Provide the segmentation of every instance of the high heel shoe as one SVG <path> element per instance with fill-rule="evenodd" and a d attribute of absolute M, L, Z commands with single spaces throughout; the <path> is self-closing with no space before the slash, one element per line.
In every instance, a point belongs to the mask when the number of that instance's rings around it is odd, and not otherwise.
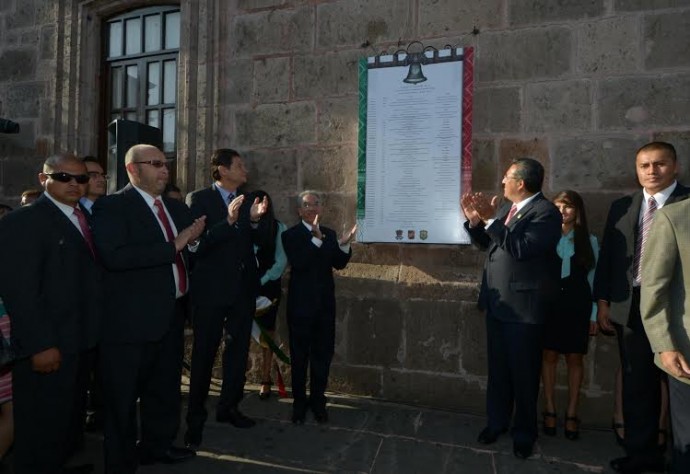
<path fill-rule="evenodd" d="M 569 416 L 566 414 L 565 418 L 564 431 L 565 437 L 570 440 L 577 440 L 579 437 L 579 431 L 580 419 L 576 416 Z M 568 430 L 568 422 L 572 422 L 575 423 L 575 430 Z"/>
<path fill-rule="evenodd" d="M 557 428 L 556 424 L 557 417 L 557 413 L 544 411 L 543 414 L 543 434 L 550 436 L 556 436 Z M 554 426 L 547 426 L 547 419 L 554 419 Z"/>
<path fill-rule="evenodd" d="M 264 400 L 264 401 L 270 398 L 272 392 L 271 391 L 271 387 L 273 383 L 270 379 L 269 381 L 265 381 L 261 382 L 262 387 L 261 387 L 259 395 L 260 400 Z"/>
<path fill-rule="evenodd" d="M 624 430 L 624 424 L 620 422 L 616 422 L 613 418 L 611 426 L 616 439 L 616 441 L 619 446 L 623 446 L 624 444 L 624 440 L 623 436 L 620 435 L 619 430 Z"/>

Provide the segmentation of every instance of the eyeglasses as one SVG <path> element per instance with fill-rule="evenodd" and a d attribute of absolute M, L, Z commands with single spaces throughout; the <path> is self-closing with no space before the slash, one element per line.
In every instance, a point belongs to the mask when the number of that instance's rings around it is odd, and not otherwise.
<path fill-rule="evenodd" d="M 307 209 L 320 207 L 321 205 L 319 201 L 317 201 L 313 203 L 307 202 L 303 202 L 301 206 L 302 208 Z"/>
<path fill-rule="evenodd" d="M 84 184 L 88 183 L 90 178 L 88 174 L 73 175 L 69 173 L 63 172 L 56 172 L 54 173 L 46 173 L 47 176 L 56 181 L 64 183 L 69 183 L 73 179 L 79 184 Z"/>
<path fill-rule="evenodd" d="M 87 173 L 90 178 L 95 178 L 102 177 L 107 180 L 108 179 L 108 175 L 104 173 L 98 172 L 89 172 Z"/>
<path fill-rule="evenodd" d="M 144 161 L 134 162 L 136 164 L 147 164 L 152 166 L 156 168 L 161 168 L 170 164 L 171 160 L 152 160 L 148 161 Z"/>
<path fill-rule="evenodd" d="M 507 174 L 503 176 L 503 179 L 506 180 L 510 179 L 517 180 L 521 180 L 522 178 L 515 176 L 508 176 Z"/>

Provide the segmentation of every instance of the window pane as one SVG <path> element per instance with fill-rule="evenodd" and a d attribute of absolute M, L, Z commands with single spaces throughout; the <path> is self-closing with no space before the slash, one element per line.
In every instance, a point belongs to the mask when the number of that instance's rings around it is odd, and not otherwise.
<path fill-rule="evenodd" d="M 159 116 L 159 110 L 155 109 L 157 110 L 152 110 L 148 111 L 147 116 L 147 124 L 153 127 L 160 128 Z"/>
<path fill-rule="evenodd" d="M 122 97 L 124 88 L 123 85 L 123 71 L 122 67 L 112 68 L 111 76 L 112 92 L 111 90 L 112 98 L 112 109 L 118 109 L 122 108 Z"/>
<path fill-rule="evenodd" d="M 175 12 L 173 13 L 169 13 L 165 15 L 165 49 L 172 49 L 179 48 L 180 40 L 180 12 Z"/>
<path fill-rule="evenodd" d="M 122 55 L 122 22 L 118 21 L 109 24 L 109 57 L 118 57 Z"/>
<path fill-rule="evenodd" d="M 138 103 L 139 84 L 138 75 L 138 68 L 136 65 L 126 66 L 127 76 L 127 86 L 126 103 L 126 107 L 136 107 Z"/>
<path fill-rule="evenodd" d="M 147 95 L 147 105 L 158 105 L 160 100 L 160 62 L 153 62 L 148 64 Z"/>
<path fill-rule="evenodd" d="M 125 115 L 126 120 L 137 121 L 137 113 L 135 112 L 127 112 Z"/>
<path fill-rule="evenodd" d="M 141 52 L 141 18 L 133 18 L 125 21 L 126 35 L 126 54 L 137 54 Z"/>
<path fill-rule="evenodd" d="M 161 15 L 158 15 L 145 16 L 145 52 L 156 51 L 161 49 Z"/>
<path fill-rule="evenodd" d="M 165 109 L 163 112 L 163 151 L 166 152 L 175 151 L 175 109 Z"/>
<path fill-rule="evenodd" d="M 164 91 L 163 102 L 166 104 L 172 104 L 176 103 L 176 60 L 170 61 L 164 61 Z"/>

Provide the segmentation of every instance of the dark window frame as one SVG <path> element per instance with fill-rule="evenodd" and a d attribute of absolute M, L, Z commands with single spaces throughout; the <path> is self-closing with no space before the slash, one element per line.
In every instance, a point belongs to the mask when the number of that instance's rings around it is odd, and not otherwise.
<path fill-rule="evenodd" d="M 173 148 L 164 152 L 168 158 L 175 158 L 177 153 L 177 123 L 178 101 L 177 93 L 179 81 L 179 37 L 177 48 L 165 48 L 167 22 L 165 20 L 167 13 L 181 13 L 180 5 L 162 5 L 140 8 L 108 18 L 103 23 L 102 74 L 104 87 L 101 88 L 102 130 L 116 117 L 127 118 L 127 114 L 136 113 L 136 120 L 142 123 L 148 124 L 149 111 L 158 110 L 158 127 L 163 131 L 164 110 L 175 109 L 175 120 L 173 133 L 174 141 Z M 145 18 L 154 15 L 160 15 L 160 50 L 145 52 L 146 44 Z M 125 26 L 126 20 L 140 18 L 140 37 L 141 51 L 135 54 L 126 54 L 126 44 L 127 34 Z M 148 81 L 148 63 L 159 62 L 159 99 L 156 105 L 147 105 L 148 93 L 146 85 Z M 164 103 L 164 62 L 175 60 L 175 103 Z M 127 108 L 127 80 L 126 67 L 136 65 L 138 69 L 138 76 L 137 106 Z M 110 57 L 110 25 L 117 22 L 122 23 L 121 48 L 122 55 Z M 113 81 L 112 71 L 116 68 L 122 68 L 121 103 L 119 108 L 113 108 Z M 101 149 L 107 149 L 104 132 L 100 145 Z M 178 28 L 181 37 L 181 23 Z M 171 169 L 172 177 L 175 170 Z"/>

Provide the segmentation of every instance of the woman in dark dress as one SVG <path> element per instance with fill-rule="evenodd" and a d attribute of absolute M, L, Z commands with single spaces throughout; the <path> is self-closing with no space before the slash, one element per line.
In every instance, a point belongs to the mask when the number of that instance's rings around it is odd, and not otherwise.
<path fill-rule="evenodd" d="M 560 291 L 553 311 L 545 326 L 542 374 L 545 406 L 543 424 L 544 433 L 551 436 L 556 434 L 557 419 L 554 393 L 555 387 L 556 369 L 560 353 L 565 356 L 568 375 L 568 405 L 565 417 L 565 437 L 572 440 L 577 439 L 579 435 L 579 421 L 577 414 L 580 390 L 583 378 L 583 359 L 588 347 L 589 337 L 596 334 L 596 306 L 593 302 L 591 290 L 598 251 L 597 239 L 589 233 L 583 201 L 579 194 L 569 189 L 559 193 L 553 201 L 562 214 L 562 236 L 556 249 L 561 260 L 561 280 Z"/>
<path fill-rule="evenodd" d="M 287 265 L 287 258 L 283 249 L 281 234 L 288 228 L 281 222 L 275 218 L 273 204 L 269 195 L 263 191 L 255 191 L 252 196 L 252 200 L 258 197 L 261 201 L 265 196 L 268 200 L 268 208 L 265 214 L 260 219 L 257 230 L 259 241 L 255 247 L 255 252 L 258 262 L 261 286 L 259 294 L 269 299 L 273 304 L 268 310 L 257 317 L 257 322 L 272 339 L 275 333 L 277 312 L 281 294 L 281 277 Z M 271 377 L 272 353 L 270 347 L 262 347 L 262 365 L 261 370 L 262 376 L 261 387 L 259 395 L 262 400 L 268 399 L 271 393 L 272 382 Z"/>

